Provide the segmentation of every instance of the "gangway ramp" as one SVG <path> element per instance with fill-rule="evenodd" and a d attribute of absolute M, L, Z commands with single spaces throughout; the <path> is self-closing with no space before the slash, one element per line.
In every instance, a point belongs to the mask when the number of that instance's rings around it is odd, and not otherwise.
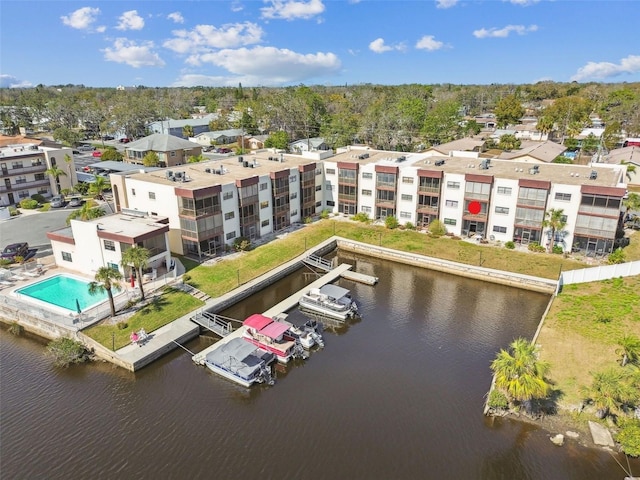
<path fill-rule="evenodd" d="M 221 337 L 225 337 L 232 333 L 234 329 L 232 322 L 237 320 L 225 317 L 210 312 L 202 311 L 191 317 L 191 321 L 216 334 Z"/>
<path fill-rule="evenodd" d="M 317 268 L 323 270 L 327 272 L 331 271 L 333 268 L 333 262 L 316 255 L 312 254 L 302 260 L 306 265 Z"/>

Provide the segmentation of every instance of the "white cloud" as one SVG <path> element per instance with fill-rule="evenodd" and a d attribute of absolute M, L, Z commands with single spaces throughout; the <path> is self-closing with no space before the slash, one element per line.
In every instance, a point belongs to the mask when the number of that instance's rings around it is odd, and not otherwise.
<path fill-rule="evenodd" d="M 445 9 L 450 8 L 454 6 L 458 3 L 459 0 L 436 0 L 436 8 L 441 9 Z"/>
<path fill-rule="evenodd" d="M 598 79 L 600 80 L 625 74 L 631 74 L 640 72 L 640 55 L 630 55 L 620 60 L 620 64 L 616 64 L 609 62 L 589 62 L 584 66 L 578 69 L 577 73 L 571 77 L 571 81 L 581 81 L 587 79 Z"/>
<path fill-rule="evenodd" d="M 433 51 L 441 49 L 444 45 L 444 43 L 440 41 L 435 40 L 434 36 L 430 35 L 425 35 L 417 42 L 415 48 L 418 49 L 424 49 L 429 51 Z"/>
<path fill-rule="evenodd" d="M 190 53 L 205 52 L 211 49 L 226 48 L 232 48 L 259 43 L 262 39 L 263 33 L 263 29 L 254 23 L 246 22 L 245 23 L 224 25 L 218 28 L 211 25 L 197 25 L 193 30 L 179 30 L 173 31 L 174 38 L 168 40 L 163 43 L 164 47 L 181 54 Z"/>
<path fill-rule="evenodd" d="M 280 0 L 271 0 L 271 6 L 261 8 L 262 18 L 271 19 L 282 19 L 286 20 L 303 19 L 308 19 L 318 15 L 324 12 L 325 8 L 322 0 L 310 0 L 306 2 L 302 1 L 288 0 L 284 1 Z"/>
<path fill-rule="evenodd" d="M 124 38 L 119 38 L 114 41 L 112 48 L 107 48 L 103 49 L 105 59 L 109 61 L 120 63 L 124 63 L 135 68 L 146 66 L 155 66 L 160 67 L 165 65 L 165 63 L 158 54 L 153 51 L 154 45 L 152 41 L 138 43 Z"/>
<path fill-rule="evenodd" d="M 399 43 L 394 45 L 386 45 L 384 39 L 379 38 L 369 43 L 369 49 L 375 53 L 382 53 L 395 50 L 398 51 L 405 51 L 406 47 L 403 43 Z"/>
<path fill-rule="evenodd" d="M 515 5 L 526 6 L 532 5 L 539 2 L 541 0 L 502 0 L 511 3 Z"/>
<path fill-rule="evenodd" d="M 96 18 L 101 12 L 99 8 L 83 7 L 73 12 L 69 15 L 60 17 L 64 25 L 81 30 L 89 30 L 94 22 L 96 21 Z"/>
<path fill-rule="evenodd" d="M 34 85 L 30 82 L 25 80 L 21 80 L 11 75 L 4 74 L 0 74 L 0 88 L 28 88 Z"/>
<path fill-rule="evenodd" d="M 329 53 L 302 54 L 286 49 L 278 49 L 274 47 L 257 46 L 253 48 L 225 49 L 216 52 L 206 53 L 189 59 L 188 63 L 199 65 L 207 63 L 223 68 L 235 75 L 247 79 L 241 83 L 255 85 L 280 85 L 304 82 L 309 79 L 333 74 L 341 68 L 341 62 L 335 54 Z"/>
<path fill-rule="evenodd" d="M 175 23 L 183 24 L 185 20 L 184 19 L 184 18 L 180 12 L 172 12 L 166 17 L 171 20 Z"/>
<path fill-rule="evenodd" d="M 508 25 L 500 29 L 494 28 L 487 29 L 483 28 L 473 32 L 473 35 L 478 38 L 506 38 L 513 32 L 519 35 L 524 35 L 528 33 L 538 31 L 538 25 L 523 26 L 525 25 Z"/>
<path fill-rule="evenodd" d="M 123 13 L 119 18 L 119 24 L 115 28 L 119 30 L 139 30 L 143 29 L 145 23 L 143 17 L 139 16 L 137 10 L 131 10 Z"/>

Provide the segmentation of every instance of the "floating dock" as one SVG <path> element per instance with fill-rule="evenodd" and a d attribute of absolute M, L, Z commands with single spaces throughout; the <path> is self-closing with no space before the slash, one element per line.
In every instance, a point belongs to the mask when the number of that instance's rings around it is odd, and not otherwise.
<path fill-rule="evenodd" d="M 375 285 L 378 281 L 378 277 L 376 277 L 347 270 L 342 273 L 341 277 L 349 280 L 370 285 Z"/>

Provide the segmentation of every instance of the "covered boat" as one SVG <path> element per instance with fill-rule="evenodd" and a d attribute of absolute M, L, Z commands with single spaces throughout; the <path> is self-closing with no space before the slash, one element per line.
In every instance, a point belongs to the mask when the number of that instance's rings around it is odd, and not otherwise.
<path fill-rule="evenodd" d="M 318 289 L 313 288 L 306 292 L 299 300 L 299 307 L 326 316 L 343 320 L 355 316 L 358 310 L 355 301 L 351 298 L 351 294 L 349 290 L 332 284 L 327 284 Z"/>
<path fill-rule="evenodd" d="M 260 349 L 251 343 L 241 338 L 234 338 L 206 355 L 204 362 L 207 367 L 212 371 L 243 386 L 248 387 L 255 383 L 265 383 L 272 385 L 274 382 L 269 366 L 275 359 L 275 355 Z"/>
<path fill-rule="evenodd" d="M 293 358 L 306 358 L 307 356 L 300 342 L 289 333 L 290 325 L 277 321 L 260 314 L 253 314 L 242 323 L 246 328 L 243 337 L 256 346 L 276 355 L 276 359 L 282 363 L 287 363 Z"/>

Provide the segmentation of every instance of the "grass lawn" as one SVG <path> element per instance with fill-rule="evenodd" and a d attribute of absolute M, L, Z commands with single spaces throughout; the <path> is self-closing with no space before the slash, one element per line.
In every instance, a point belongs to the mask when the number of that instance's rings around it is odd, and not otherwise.
<path fill-rule="evenodd" d="M 635 276 L 590 283 L 567 285 L 554 301 L 538 338 L 541 359 L 551 363 L 550 378 L 562 392 L 559 402 L 560 406 L 572 406 L 580 403 L 583 399 L 580 390 L 580 386 L 589 386 L 592 382 L 591 374 L 619 364 L 620 357 L 615 353 L 617 341 L 625 334 L 632 334 L 640 338 L 640 276 Z"/>
<path fill-rule="evenodd" d="M 127 327 L 122 329 L 118 325 L 108 324 L 99 324 L 86 329 L 82 332 L 111 350 L 114 341 L 112 335 L 115 335 L 115 350 L 130 344 L 130 335 L 132 331 L 137 331 L 143 328 L 149 333 L 192 311 L 201 307 L 205 303 L 188 294 L 168 287 L 161 295 L 156 297 L 147 305 L 125 320 Z"/>

